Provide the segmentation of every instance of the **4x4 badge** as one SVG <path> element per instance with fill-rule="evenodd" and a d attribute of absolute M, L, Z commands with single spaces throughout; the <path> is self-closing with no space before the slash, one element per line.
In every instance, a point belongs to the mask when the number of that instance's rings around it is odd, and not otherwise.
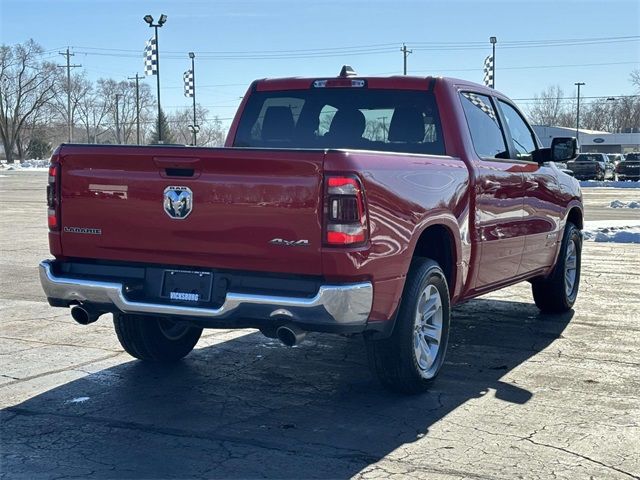
<path fill-rule="evenodd" d="M 275 238 L 269 241 L 269 243 L 273 245 L 284 246 L 307 246 L 309 245 L 309 241 L 305 239 L 297 240 L 285 240 L 281 238 Z"/>

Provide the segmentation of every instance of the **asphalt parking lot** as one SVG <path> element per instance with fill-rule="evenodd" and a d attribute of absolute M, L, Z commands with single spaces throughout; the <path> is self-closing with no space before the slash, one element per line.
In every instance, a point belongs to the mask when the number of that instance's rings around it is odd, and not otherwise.
<path fill-rule="evenodd" d="M 461 305 L 453 311 L 452 338 L 446 364 L 432 391 L 419 397 L 403 397 L 385 392 L 368 371 L 361 339 L 312 334 L 300 347 L 288 348 L 253 331 L 206 331 L 196 350 L 180 364 L 167 368 L 137 362 L 121 351 L 108 316 L 89 326 L 76 326 L 66 310 L 48 307 L 37 279 L 37 263 L 48 255 L 44 200 L 45 172 L 5 172 L 0 180 L 3 214 L 0 218 L 0 403 L 1 478 L 286 478 L 571 479 L 639 478 L 640 467 L 640 244 L 584 244 L 581 291 L 574 311 L 564 315 L 541 315 L 533 304 L 528 284 L 518 285 Z M 585 189 L 586 220 L 639 219 L 640 212 L 606 209 L 611 199 L 639 200 L 640 190 Z"/>

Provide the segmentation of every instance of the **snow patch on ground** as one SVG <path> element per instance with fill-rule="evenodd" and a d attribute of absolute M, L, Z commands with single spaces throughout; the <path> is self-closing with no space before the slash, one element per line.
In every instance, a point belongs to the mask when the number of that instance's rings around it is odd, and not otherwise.
<path fill-rule="evenodd" d="M 640 188 L 640 181 L 603 181 L 587 180 L 585 181 L 579 181 L 581 188 Z"/>
<path fill-rule="evenodd" d="M 622 243 L 629 243 L 640 244 L 640 219 L 638 220 L 619 220 L 615 221 L 609 220 L 585 222 L 585 226 L 583 231 L 585 241 Z"/>
<path fill-rule="evenodd" d="M 639 209 L 640 207 L 640 201 L 636 201 L 624 202 L 621 201 L 616 199 L 610 203 L 609 208 L 622 208 Z"/>
<path fill-rule="evenodd" d="M 49 160 L 32 159 L 30 160 L 26 160 L 20 163 L 8 164 L 4 163 L 0 164 L 0 171 L 48 171 Z"/>
<path fill-rule="evenodd" d="M 67 401 L 66 403 L 83 403 L 89 400 L 91 398 L 89 397 L 78 397 Z"/>

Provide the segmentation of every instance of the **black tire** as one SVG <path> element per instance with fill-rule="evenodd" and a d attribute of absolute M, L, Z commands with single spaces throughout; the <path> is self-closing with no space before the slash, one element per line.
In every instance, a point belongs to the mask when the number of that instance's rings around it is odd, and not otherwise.
<path fill-rule="evenodd" d="M 575 303 L 579 289 L 581 266 L 582 234 L 572 222 L 567 222 L 560 250 L 556 264 L 551 274 L 547 278 L 532 280 L 532 293 L 536 305 L 543 313 L 561 313 L 569 311 Z M 568 252 L 572 243 L 576 252 L 575 265 L 568 261 Z M 575 278 L 571 287 L 564 278 L 572 268 L 575 272 Z"/>
<path fill-rule="evenodd" d="M 401 303 L 392 335 L 388 338 L 379 340 L 365 339 L 369 365 L 384 386 L 393 391 L 408 394 L 414 394 L 426 391 L 439 372 L 443 364 L 449 338 L 450 310 L 449 292 L 445 276 L 439 265 L 431 259 L 416 258 L 412 262 L 403 292 Z M 435 357 L 428 368 L 421 368 L 414 344 L 414 340 L 420 341 L 419 337 L 414 337 L 419 304 L 424 294 L 428 297 L 437 294 L 430 286 L 435 287 L 440 303 L 441 319 L 441 331 L 438 343 L 431 339 L 432 344 L 426 341 L 427 336 L 422 336 L 427 345 L 438 346 Z M 435 318 L 440 316 L 436 311 L 430 318 L 433 324 L 437 323 Z"/>
<path fill-rule="evenodd" d="M 185 324 L 179 323 L 160 317 L 140 315 L 114 314 L 114 324 L 118 339 L 125 351 L 134 357 L 142 360 L 160 362 L 174 362 L 181 359 L 191 352 L 201 336 L 202 328 L 195 327 Z"/>

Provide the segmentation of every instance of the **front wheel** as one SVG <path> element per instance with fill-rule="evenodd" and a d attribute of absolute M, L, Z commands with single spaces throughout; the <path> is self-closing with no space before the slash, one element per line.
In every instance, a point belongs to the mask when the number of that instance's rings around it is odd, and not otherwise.
<path fill-rule="evenodd" d="M 411 394 L 424 392 L 435 378 L 443 365 L 449 337 L 450 311 L 450 304 L 448 288 L 445 276 L 439 265 L 434 260 L 417 258 L 413 260 L 407 279 L 393 333 L 389 338 L 380 340 L 366 339 L 367 352 L 370 366 L 384 385 L 394 391 Z"/>
<path fill-rule="evenodd" d="M 542 312 L 549 313 L 561 313 L 570 310 L 576 301 L 579 287 L 581 268 L 582 234 L 575 225 L 569 222 L 565 225 L 565 232 L 556 264 L 553 271 L 549 277 L 532 281 L 532 291 L 535 303 Z"/>
<path fill-rule="evenodd" d="M 134 357 L 143 360 L 159 362 L 176 362 L 191 352 L 201 336 L 202 328 L 195 327 L 184 323 L 174 321 L 161 317 L 142 315 L 114 314 L 114 324 L 118 339 L 125 351 Z"/>

